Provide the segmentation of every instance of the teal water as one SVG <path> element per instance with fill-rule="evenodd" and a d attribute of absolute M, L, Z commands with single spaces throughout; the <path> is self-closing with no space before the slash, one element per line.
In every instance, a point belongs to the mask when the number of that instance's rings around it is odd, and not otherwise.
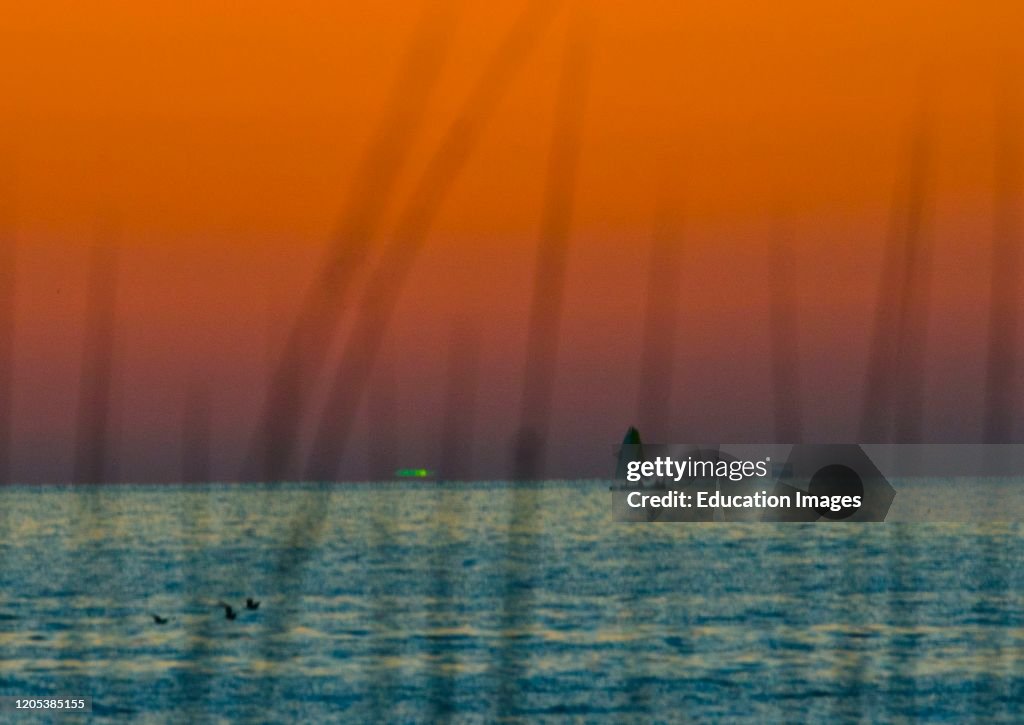
<path fill-rule="evenodd" d="M 0 491 L 0 695 L 93 697 L 92 721 L 179 722 L 347 722 L 484 721 L 504 717 L 532 721 L 860 721 L 1019 722 L 1024 692 L 1024 539 L 1019 525 L 917 524 L 832 525 L 612 524 L 606 482 L 552 483 L 537 486 L 412 484 L 324 486 L 209 485 L 189 486 L 11 487 Z M 261 608 L 226 621 L 216 602 L 225 600 L 240 609 L 247 595 L 262 600 Z M 163 627 L 153 623 L 150 612 L 173 618 Z"/>

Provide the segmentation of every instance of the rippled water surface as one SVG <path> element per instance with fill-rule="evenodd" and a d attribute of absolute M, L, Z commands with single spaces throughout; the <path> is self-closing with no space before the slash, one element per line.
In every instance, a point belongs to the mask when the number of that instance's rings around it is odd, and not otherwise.
<path fill-rule="evenodd" d="M 0 680 L 3 695 L 92 696 L 95 721 L 352 721 L 487 720 L 502 716 L 534 720 L 703 721 L 904 720 L 1018 722 L 1024 701 L 1023 540 L 1019 526 L 915 524 L 837 525 L 612 524 L 606 482 L 543 485 L 149 486 L 10 488 L 0 491 Z M 242 610 L 231 622 L 216 604 L 223 599 Z M 258 611 L 243 610 L 247 595 L 262 600 Z M 172 618 L 166 625 L 154 625 L 151 612 Z"/>

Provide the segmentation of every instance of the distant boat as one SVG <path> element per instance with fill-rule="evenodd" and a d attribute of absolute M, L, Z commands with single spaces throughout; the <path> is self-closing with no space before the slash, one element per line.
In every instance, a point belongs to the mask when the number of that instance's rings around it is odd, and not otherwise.
<path fill-rule="evenodd" d="M 618 459 L 616 471 L 616 479 L 623 481 L 626 479 L 627 467 L 630 462 L 643 460 L 643 447 L 640 435 L 638 429 L 630 425 L 624 437 L 618 453 Z"/>
<path fill-rule="evenodd" d="M 646 451 L 638 430 L 635 426 L 629 426 L 618 453 L 616 480 L 611 487 L 614 520 L 621 521 L 711 521 L 714 517 L 714 510 L 707 508 L 677 508 L 637 507 L 629 506 L 628 494 L 639 490 L 651 495 L 662 495 L 671 491 L 685 492 L 692 495 L 701 490 L 716 490 L 717 479 L 688 477 L 677 482 L 663 479 L 631 482 L 626 479 L 629 463 L 644 461 L 651 451 L 649 445 Z M 721 456 L 716 448 L 694 448 L 689 450 L 681 449 L 676 453 L 676 458 L 691 457 L 704 460 L 718 461 Z M 672 452 L 675 447 L 656 446 L 663 454 Z"/>

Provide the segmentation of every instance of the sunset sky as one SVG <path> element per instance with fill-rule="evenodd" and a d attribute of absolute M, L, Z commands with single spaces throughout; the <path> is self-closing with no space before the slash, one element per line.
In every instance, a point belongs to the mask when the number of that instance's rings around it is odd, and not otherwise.
<path fill-rule="evenodd" d="M 980 435 L 993 213 L 997 100 L 1007 87 L 1022 92 L 1018 47 L 1024 12 L 1019 3 L 616 2 L 599 0 L 559 10 L 514 79 L 439 211 L 387 331 L 382 379 L 370 389 L 341 471 L 346 479 L 364 479 L 377 433 L 365 421 L 389 374 L 394 379 L 395 465 L 435 468 L 452 326 L 468 326 L 480 334 L 480 386 L 474 410 L 473 470 L 481 477 L 505 476 L 522 388 L 527 318 L 560 70 L 571 28 L 585 15 L 592 64 L 585 106 L 556 380 L 549 468 L 551 475 L 611 475 L 610 446 L 637 417 L 637 382 L 650 244 L 657 216 L 668 208 L 680 251 L 672 423 L 655 436 L 672 441 L 771 440 L 767 249 L 780 228 L 788 229 L 796 257 L 801 397 L 809 440 L 850 440 L 855 437 L 885 238 L 916 133 L 929 134 L 923 234 L 931 253 L 925 435 L 932 440 L 971 441 Z M 8 7 L 0 33 L 0 221 L 5 238 L 17 241 L 13 446 L 15 480 L 67 481 L 74 446 L 89 254 L 100 230 L 116 229 L 120 255 L 112 409 L 119 437 L 111 454 L 125 480 L 174 480 L 180 473 L 183 401 L 198 384 L 210 389 L 214 477 L 235 476 L 289 324 L 328 246 L 425 9 L 448 2 L 71 2 L 40 1 Z M 372 246 L 379 253 L 430 158 L 526 0 L 452 0 L 441 66 Z"/>

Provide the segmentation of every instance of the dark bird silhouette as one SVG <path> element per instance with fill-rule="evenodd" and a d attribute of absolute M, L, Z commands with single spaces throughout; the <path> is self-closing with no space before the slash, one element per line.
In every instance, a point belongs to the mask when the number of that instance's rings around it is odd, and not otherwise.
<path fill-rule="evenodd" d="M 162 617 L 156 614 L 152 614 L 153 622 L 158 625 L 162 625 L 168 623 L 170 620 L 167 618 Z"/>
<path fill-rule="evenodd" d="M 257 601 L 251 598 L 247 598 L 245 603 L 246 609 L 250 610 L 254 610 L 258 609 L 260 605 L 260 601 Z"/>
<path fill-rule="evenodd" d="M 235 620 L 237 616 L 237 612 L 228 604 L 223 602 L 219 602 L 218 605 L 224 608 L 225 614 L 225 618 L 229 620 Z"/>

